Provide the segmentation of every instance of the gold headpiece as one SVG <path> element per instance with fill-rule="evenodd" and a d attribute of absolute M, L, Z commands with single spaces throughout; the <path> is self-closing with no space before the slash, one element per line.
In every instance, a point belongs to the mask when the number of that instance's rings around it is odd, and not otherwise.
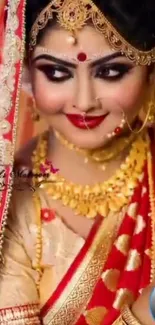
<path fill-rule="evenodd" d="M 155 61 L 155 48 L 148 51 L 142 51 L 137 49 L 126 41 L 117 31 L 107 19 L 104 15 L 91 0 L 52 0 L 41 12 L 32 27 L 30 35 L 30 50 L 33 49 L 37 42 L 37 38 L 39 31 L 43 29 L 47 24 L 49 20 L 53 19 L 54 14 L 58 15 L 57 16 L 57 21 L 60 25 L 62 27 L 67 30 L 73 34 L 77 31 L 84 27 L 89 20 L 91 20 L 97 31 L 103 34 L 110 44 L 113 49 L 119 51 L 127 57 L 134 62 L 139 65 L 149 65 Z"/>

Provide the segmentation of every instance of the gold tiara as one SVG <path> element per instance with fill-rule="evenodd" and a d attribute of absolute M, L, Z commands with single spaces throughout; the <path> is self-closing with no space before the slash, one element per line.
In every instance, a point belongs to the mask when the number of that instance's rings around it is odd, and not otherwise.
<path fill-rule="evenodd" d="M 39 31 L 43 29 L 47 25 L 48 21 L 53 19 L 55 13 L 57 21 L 61 27 L 74 34 L 77 31 L 83 28 L 90 19 L 96 29 L 96 30 L 103 34 L 113 49 L 119 51 L 132 61 L 139 65 L 149 65 L 155 61 L 155 48 L 148 51 L 139 50 L 126 41 L 118 32 L 112 25 L 104 15 L 91 0 L 53 0 L 43 9 L 37 18 L 32 27 L 30 34 L 30 50 L 33 50 L 37 42 L 37 38 Z"/>

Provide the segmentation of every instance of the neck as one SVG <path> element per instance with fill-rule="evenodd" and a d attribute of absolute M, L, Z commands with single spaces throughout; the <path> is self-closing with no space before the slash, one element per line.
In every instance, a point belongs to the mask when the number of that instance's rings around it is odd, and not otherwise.
<path fill-rule="evenodd" d="M 109 161 L 106 165 L 105 171 L 100 168 L 99 167 L 98 163 L 95 163 L 89 160 L 87 163 L 84 163 L 84 156 L 75 150 L 71 150 L 67 147 L 63 145 L 55 135 L 51 132 L 49 139 L 49 145 L 48 158 L 52 163 L 54 167 L 59 169 L 60 174 L 68 180 L 82 185 L 92 185 L 96 183 L 103 182 L 110 178 L 120 166 L 124 160 L 128 153 L 129 149 L 125 148 L 120 154 Z M 114 144 L 117 145 L 117 143 Z"/>

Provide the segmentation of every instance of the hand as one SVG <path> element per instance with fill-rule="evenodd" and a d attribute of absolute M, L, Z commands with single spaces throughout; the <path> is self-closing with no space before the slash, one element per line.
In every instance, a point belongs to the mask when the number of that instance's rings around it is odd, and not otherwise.
<path fill-rule="evenodd" d="M 153 282 L 152 284 L 148 286 L 148 287 L 144 289 L 142 293 L 133 305 L 131 309 L 132 312 L 139 322 L 143 325 L 155 325 L 155 320 L 153 320 L 150 309 L 150 296 L 153 289 L 154 287 L 155 289 L 155 285 Z"/>

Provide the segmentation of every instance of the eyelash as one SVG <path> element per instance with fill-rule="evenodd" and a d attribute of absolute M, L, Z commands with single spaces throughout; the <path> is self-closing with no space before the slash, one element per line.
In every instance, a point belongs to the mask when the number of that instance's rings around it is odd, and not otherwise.
<path fill-rule="evenodd" d="M 46 76 L 49 81 L 55 82 L 57 83 L 64 82 L 69 79 L 73 77 L 73 76 L 69 70 L 63 67 L 57 66 L 58 65 L 53 65 L 49 64 L 51 65 L 46 65 L 38 66 L 37 69 L 43 72 Z M 57 71 L 58 72 L 63 75 L 64 73 L 64 76 L 60 77 L 54 77 L 54 75 Z"/>
<path fill-rule="evenodd" d="M 121 63 L 115 63 L 105 66 L 100 66 L 97 70 L 95 77 L 100 79 L 109 81 L 110 82 L 119 80 L 125 76 L 133 67 L 130 65 L 125 64 Z M 116 75 L 110 76 L 107 74 L 111 71 L 116 72 Z"/>
<path fill-rule="evenodd" d="M 101 66 L 97 68 L 97 70 L 94 75 L 95 75 L 95 78 L 112 82 L 122 79 L 133 67 L 132 66 L 128 64 L 118 63 L 114 63 L 106 66 Z M 36 68 L 41 71 L 45 74 L 47 79 L 52 82 L 59 83 L 64 82 L 71 78 L 73 78 L 73 75 L 67 68 L 59 66 L 60 65 L 53 65 L 49 64 L 51 65 L 41 65 Z M 54 77 L 55 72 L 56 73 L 59 73 L 63 75 L 59 77 Z M 110 71 L 116 72 L 116 75 L 111 76 L 109 75 Z"/>

